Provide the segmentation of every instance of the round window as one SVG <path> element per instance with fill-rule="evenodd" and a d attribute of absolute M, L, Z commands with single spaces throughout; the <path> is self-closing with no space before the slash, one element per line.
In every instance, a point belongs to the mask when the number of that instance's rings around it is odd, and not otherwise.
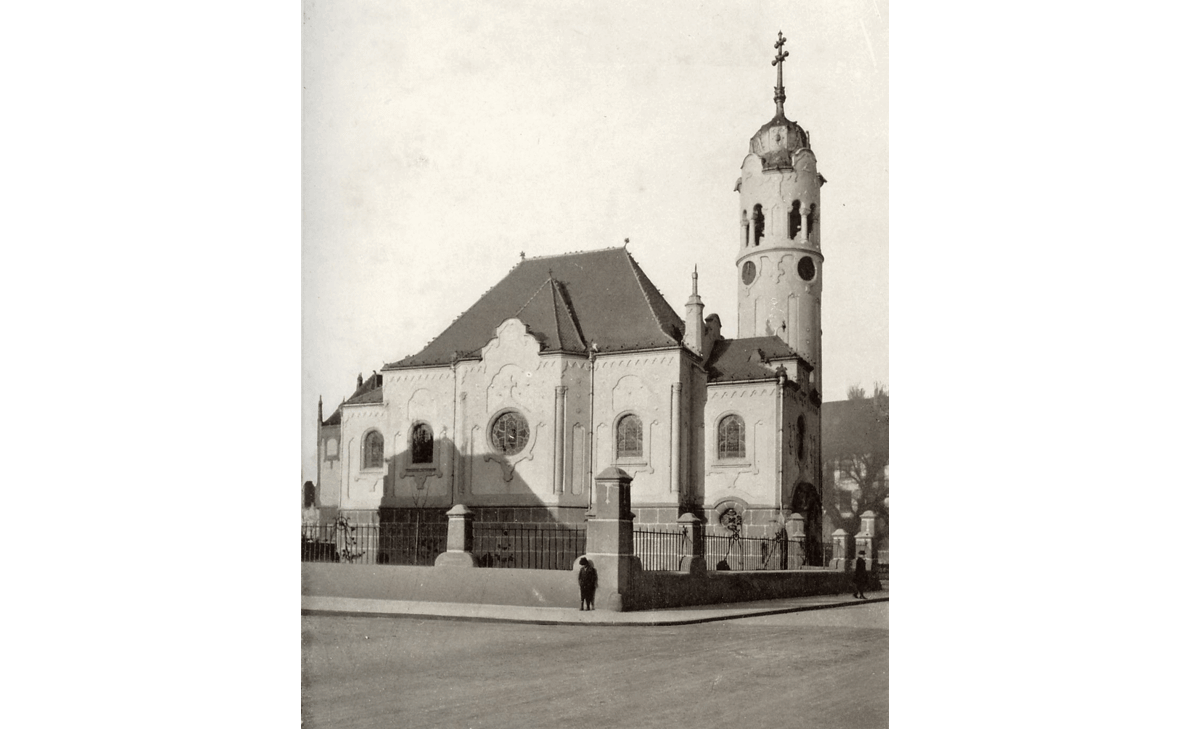
<path fill-rule="evenodd" d="M 741 272 L 742 280 L 745 285 L 751 284 L 755 278 L 756 274 L 756 269 L 755 264 L 751 261 L 747 261 L 742 267 Z"/>
<path fill-rule="evenodd" d="M 799 262 L 797 268 L 800 277 L 805 281 L 810 281 L 814 279 L 816 271 L 814 260 L 808 256 L 804 256 Z"/>
<path fill-rule="evenodd" d="M 490 441 L 495 450 L 506 455 L 512 455 L 521 452 L 528 442 L 529 428 L 526 419 L 519 413 L 515 411 L 509 411 L 502 414 L 493 422 L 490 433 Z"/>

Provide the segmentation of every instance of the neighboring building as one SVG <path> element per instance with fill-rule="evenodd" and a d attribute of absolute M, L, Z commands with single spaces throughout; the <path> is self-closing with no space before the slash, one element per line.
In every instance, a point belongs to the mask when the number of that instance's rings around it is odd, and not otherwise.
<path fill-rule="evenodd" d="M 740 240 L 725 243 L 724 264 L 733 257 L 738 278 L 738 339 L 723 339 L 718 315 L 705 316 L 695 274 L 682 318 L 671 307 L 625 248 L 523 259 L 424 349 L 357 381 L 356 391 L 324 421 L 319 413 L 317 501 L 325 518 L 342 513 L 358 522 L 439 521 L 453 504 L 469 505 L 482 521 L 584 523 L 594 475 L 612 464 L 633 475 L 632 498 L 638 524 L 674 525 L 684 511 L 706 517 L 713 532 L 739 515 L 745 537 L 766 535 L 793 510 L 804 514 L 809 536 L 821 533 L 820 423 L 822 258 L 819 233 L 820 177 L 807 132 L 785 117 L 780 52 L 775 116 L 752 136 L 739 181 Z"/>
<path fill-rule="evenodd" d="M 854 535 L 859 527 L 859 515 L 869 508 L 878 515 L 879 545 L 887 550 L 888 529 L 889 439 L 889 401 L 887 393 L 880 396 L 824 403 L 822 407 L 823 436 L 824 508 L 823 535 L 828 536 L 835 528 L 843 528 Z"/>

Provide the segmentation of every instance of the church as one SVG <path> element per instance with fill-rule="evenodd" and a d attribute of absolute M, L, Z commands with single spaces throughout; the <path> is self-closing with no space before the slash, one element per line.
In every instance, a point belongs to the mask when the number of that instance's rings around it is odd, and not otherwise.
<path fill-rule="evenodd" d="M 594 476 L 612 465 L 632 475 L 632 507 L 638 525 L 672 526 L 688 511 L 706 521 L 708 533 L 768 536 L 793 513 L 801 513 L 812 541 L 822 532 L 822 406 L 820 190 L 824 183 L 806 130 L 786 117 L 782 67 L 785 39 L 778 33 L 774 116 L 753 134 L 734 189 L 739 196 L 739 239 L 723 242 L 723 265 L 736 264 L 738 338 L 722 337 L 720 316 L 703 310 L 696 270 L 682 315 L 673 310 L 625 247 L 521 259 L 509 273 L 420 351 L 357 380 L 355 391 L 325 420 L 320 400 L 315 501 L 323 521 L 346 515 L 355 523 L 445 522 L 447 509 L 463 503 L 483 522 L 558 524 L 581 528 L 590 505 Z"/>

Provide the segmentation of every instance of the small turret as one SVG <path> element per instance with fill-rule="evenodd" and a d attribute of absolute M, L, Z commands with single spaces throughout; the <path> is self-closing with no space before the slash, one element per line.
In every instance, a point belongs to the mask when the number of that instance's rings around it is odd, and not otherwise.
<path fill-rule="evenodd" d="M 704 350 L 703 304 L 697 290 L 698 273 L 697 266 L 692 274 L 692 293 L 686 304 L 685 329 L 683 343 L 689 350 L 702 359 L 708 350 Z"/>

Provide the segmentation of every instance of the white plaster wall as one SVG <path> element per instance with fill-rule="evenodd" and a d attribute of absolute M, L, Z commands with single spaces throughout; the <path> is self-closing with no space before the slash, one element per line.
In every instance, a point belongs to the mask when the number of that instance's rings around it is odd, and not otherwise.
<path fill-rule="evenodd" d="M 778 480 L 777 387 L 775 381 L 709 387 L 704 412 L 704 504 L 709 506 L 726 497 L 742 499 L 754 507 L 774 507 L 779 505 L 780 491 Z M 740 415 L 746 424 L 746 455 L 745 459 L 721 461 L 718 457 L 717 428 L 720 419 L 731 413 Z"/>
<path fill-rule="evenodd" d="M 681 356 L 677 350 L 598 356 L 595 371 L 595 454 L 594 469 L 596 473 L 613 464 L 633 476 L 632 499 L 634 504 L 677 505 L 679 495 L 672 479 L 672 386 L 682 380 Z M 641 459 L 617 460 L 615 452 L 615 425 L 618 419 L 629 412 L 641 418 L 643 433 L 643 455 Z M 678 427 L 682 428 L 681 412 Z"/>

